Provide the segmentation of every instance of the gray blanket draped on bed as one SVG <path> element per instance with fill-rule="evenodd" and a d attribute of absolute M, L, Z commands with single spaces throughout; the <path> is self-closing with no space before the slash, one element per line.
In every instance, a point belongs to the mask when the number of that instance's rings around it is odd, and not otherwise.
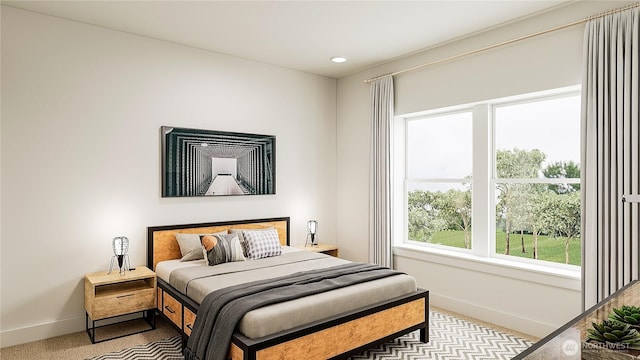
<path fill-rule="evenodd" d="M 288 276 L 242 284 L 215 291 L 206 296 L 199 308 L 192 332 L 184 351 L 186 360 L 225 360 L 227 355 L 233 333 L 238 322 L 249 311 L 261 307 L 352 285 L 399 274 L 399 272 L 375 265 L 356 263 L 351 263 L 325 269 L 300 272 Z"/>

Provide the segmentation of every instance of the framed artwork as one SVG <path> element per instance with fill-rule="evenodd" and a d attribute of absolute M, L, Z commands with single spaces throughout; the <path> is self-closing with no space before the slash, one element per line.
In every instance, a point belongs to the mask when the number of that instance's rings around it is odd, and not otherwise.
<path fill-rule="evenodd" d="M 232 196 L 275 194 L 275 136 L 161 126 L 162 157 L 162 197 Z"/>

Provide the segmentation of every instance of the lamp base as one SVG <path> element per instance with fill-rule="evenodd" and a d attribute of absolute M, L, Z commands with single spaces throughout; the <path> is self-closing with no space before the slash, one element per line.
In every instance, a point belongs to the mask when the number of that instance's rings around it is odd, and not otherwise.
<path fill-rule="evenodd" d="M 319 245 L 318 241 L 317 240 L 317 234 L 314 236 L 310 235 L 312 234 L 307 234 L 307 237 L 305 243 L 305 247 L 309 246 L 314 247 L 318 247 Z"/>
<path fill-rule="evenodd" d="M 107 274 L 111 274 L 111 273 L 113 269 L 114 261 L 117 261 L 119 266 L 119 272 L 121 276 L 124 276 L 125 272 L 125 271 L 130 270 L 130 267 L 128 255 L 124 255 L 116 256 L 114 255 L 111 260 L 110 266 L 109 270 Z"/>

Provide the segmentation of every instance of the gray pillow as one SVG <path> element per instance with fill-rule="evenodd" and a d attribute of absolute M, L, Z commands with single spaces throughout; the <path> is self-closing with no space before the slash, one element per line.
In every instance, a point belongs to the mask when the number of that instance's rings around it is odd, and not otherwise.
<path fill-rule="evenodd" d="M 190 261 L 204 259 L 203 248 L 200 240 L 200 236 L 205 235 L 220 235 L 227 234 L 226 230 L 218 233 L 210 234 L 189 234 L 177 233 L 176 238 L 178 242 L 182 256 L 181 261 Z"/>

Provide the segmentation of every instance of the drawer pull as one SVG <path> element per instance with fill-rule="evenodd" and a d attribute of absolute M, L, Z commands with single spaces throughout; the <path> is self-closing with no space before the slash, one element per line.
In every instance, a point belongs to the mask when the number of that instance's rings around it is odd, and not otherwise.
<path fill-rule="evenodd" d="M 193 331 L 192 324 L 186 324 L 185 326 L 191 331 Z"/>
<path fill-rule="evenodd" d="M 168 306 L 165 306 L 165 308 L 169 313 L 173 314 L 176 312 Z"/>
<path fill-rule="evenodd" d="M 118 298 L 123 298 L 133 296 L 136 294 L 124 294 L 126 295 L 120 295 L 116 297 Z"/>

